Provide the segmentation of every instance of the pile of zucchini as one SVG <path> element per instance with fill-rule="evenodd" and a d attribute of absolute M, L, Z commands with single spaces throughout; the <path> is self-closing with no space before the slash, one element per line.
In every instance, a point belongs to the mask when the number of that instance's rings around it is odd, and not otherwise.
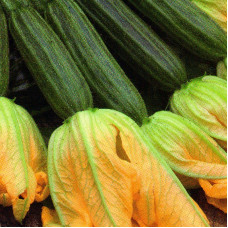
<path fill-rule="evenodd" d="M 54 113 L 50 112 L 49 108 L 41 107 L 42 113 L 60 117 L 66 124 L 79 112 L 98 108 L 113 109 L 128 116 L 140 126 L 147 123 L 149 116 L 157 111 L 164 110 L 170 106 L 171 111 L 183 116 L 196 124 L 211 137 L 225 150 L 227 141 L 226 130 L 226 118 L 227 112 L 226 99 L 227 89 L 226 84 L 227 68 L 227 34 L 209 15 L 189 0 L 44 0 L 0 0 L 0 97 L 15 98 L 20 101 L 20 94 L 15 94 L 13 86 L 16 79 L 13 75 L 12 64 L 12 48 L 11 44 L 15 46 L 33 79 L 39 88 L 38 97 L 42 94 Z M 213 130 L 219 126 L 221 131 Z M 2 136 L 0 128 L 0 146 Z M 214 120 L 210 115 L 217 116 Z M 201 110 L 207 110 L 207 114 Z"/>
<path fill-rule="evenodd" d="M 34 79 L 48 102 L 57 115 L 65 119 L 77 112 L 93 107 L 93 93 L 104 107 L 117 110 L 126 114 L 140 124 L 147 115 L 146 107 L 142 98 L 134 85 L 129 79 L 130 75 L 126 75 L 112 55 L 106 45 L 113 51 L 113 48 L 125 65 L 134 71 L 138 81 L 145 80 L 153 86 L 159 85 L 159 89 L 172 92 L 188 81 L 184 64 L 177 55 L 139 16 L 122 1 L 115 1 L 111 0 L 103 1 L 68 0 L 54 1 L 44 0 L 40 1 L 34 0 L 13 1 L 7 0 L 2 0 L 1 5 L 5 10 L 5 14 L 1 11 L 1 66 L 0 70 L 1 74 L 0 95 L 6 94 L 9 78 L 9 69 L 7 31 L 5 16 L 7 17 L 9 30 L 20 53 Z M 226 58 L 226 34 L 216 23 L 192 3 L 184 1 L 128 1 L 151 20 L 172 39 L 193 53 L 209 61 L 217 62 Z M 105 44 L 100 35 L 100 31 L 106 36 Z M 94 27 L 98 26 L 98 33 Z M 94 22 L 94 26 L 90 21 Z"/>

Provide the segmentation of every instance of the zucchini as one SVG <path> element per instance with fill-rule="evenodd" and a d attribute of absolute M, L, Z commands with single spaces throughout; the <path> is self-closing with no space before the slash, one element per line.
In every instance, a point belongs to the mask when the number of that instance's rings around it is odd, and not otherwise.
<path fill-rule="evenodd" d="M 29 3 L 30 1 L 32 5 L 38 12 L 42 14 L 43 17 L 43 13 L 45 9 L 45 7 L 47 0 L 29 0 Z"/>
<path fill-rule="evenodd" d="M 131 10 L 131 9 L 120 0 L 75 0 L 88 15 L 108 36 L 108 38 L 112 43 L 113 48 L 117 50 L 119 55 L 128 66 L 138 72 L 139 76 L 143 77 L 154 85 L 154 80 L 158 81 L 161 85 L 162 89 L 171 91 L 174 90 L 187 81 L 185 69 L 184 69 L 183 65 L 175 53 Z"/>
<path fill-rule="evenodd" d="M 15 42 L 28 68 L 46 99 L 52 108 L 61 118 L 65 119 L 77 112 L 92 107 L 92 96 L 89 88 L 85 80 L 68 51 L 60 39 L 42 17 L 31 7 L 23 3 L 23 4 L 18 0 L 2 0 L 3 5 L 9 13 L 9 28 Z"/>
<path fill-rule="evenodd" d="M 75 2 L 71 0 L 54 0 L 50 2 L 47 0 L 47 4 L 44 8 L 46 9 L 44 13 L 46 19 L 65 44 L 89 85 L 92 90 L 96 94 L 98 99 L 101 100 L 106 107 L 122 112 L 129 116 L 137 122 L 141 124 L 143 119 L 147 116 L 147 111 L 143 100 L 136 88 L 127 77 L 116 61 L 110 53 L 100 37 L 86 16 Z"/>
<path fill-rule="evenodd" d="M 6 18 L 2 9 L 0 5 L 0 96 L 4 96 L 6 93 L 8 88 L 9 80 L 9 53 L 8 34 L 7 27 Z"/>
<path fill-rule="evenodd" d="M 148 18 L 159 27 L 166 33 L 174 40 L 192 53 L 197 55 L 202 58 L 212 61 L 216 61 L 216 62 L 225 58 L 227 54 L 227 41 L 226 34 L 219 25 L 214 22 L 208 15 L 198 8 L 195 4 L 188 0 L 143 0 L 125 0 L 135 6 L 135 8 Z"/>

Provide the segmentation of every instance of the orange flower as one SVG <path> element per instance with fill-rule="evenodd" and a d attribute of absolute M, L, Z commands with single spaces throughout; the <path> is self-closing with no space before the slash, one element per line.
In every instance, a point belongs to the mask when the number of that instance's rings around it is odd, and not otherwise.
<path fill-rule="evenodd" d="M 4 206 L 13 206 L 13 212 L 17 221 L 21 222 L 29 209 L 30 205 L 34 200 L 40 202 L 48 196 L 49 192 L 47 185 L 46 162 L 46 150 L 44 142 L 31 116 L 21 107 L 15 104 L 9 99 L 1 97 L 0 100 L 0 158 L 1 162 L 0 171 L 0 204 Z"/>
<path fill-rule="evenodd" d="M 53 212 L 44 207 L 42 215 L 43 224 L 48 225 L 59 219 L 61 225 L 66 226 L 138 226 L 208 226 L 205 216 L 191 198 L 167 164 L 160 156 L 136 123 L 128 117 L 116 111 L 110 110 L 100 110 L 94 109 L 77 113 L 54 132 L 50 140 L 48 151 L 48 167 L 50 192 L 57 214 L 51 218 L 50 216 Z"/>
<path fill-rule="evenodd" d="M 175 171 L 186 188 L 194 188 L 200 185 L 204 190 L 207 197 L 221 200 L 221 207 L 219 202 L 213 204 L 224 211 L 223 201 L 227 198 L 226 194 L 227 180 L 227 163 L 226 152 L 211 138 L 203 131 L 193 123 L 187 119 L 170 112 L 162 111 L 156 113 L 149 118 L 148 121 L 143 124 L 142 129 L 150 138 L 151 142 L 160 153 L 174 171 Z M 209 204 L 212 200 L 208 200 Z M 220 194 L 216 193 L 217 190 Z"/>
<path fill-rule="evenodd" d="M 205 192 L 207 199 L 208 203 L 209 203 L 220 209 L 225 213 L 227 213 L 227 179 L 208 180 L 203 179 L 199 179 L 200 186 L 202 187 Z"/>

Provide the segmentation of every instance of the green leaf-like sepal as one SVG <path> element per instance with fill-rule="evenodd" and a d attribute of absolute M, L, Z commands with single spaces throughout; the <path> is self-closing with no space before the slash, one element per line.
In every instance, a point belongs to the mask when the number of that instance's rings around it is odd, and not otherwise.
<path fill-rule="evenodd" d="M 201 128 L 209 135 L 215 139 L 216 139 L 219 144 L 225 148 L 226 148 L 227 138 L 227 82 L 224 80 L 215 76 L 205 76 L 198 78 L 194 79 L 185 85 L 184 84 L 180 90 L 175 91 L 171 99 L 170 105 L 173 112 L 187 118 L 197 124 Z"/>

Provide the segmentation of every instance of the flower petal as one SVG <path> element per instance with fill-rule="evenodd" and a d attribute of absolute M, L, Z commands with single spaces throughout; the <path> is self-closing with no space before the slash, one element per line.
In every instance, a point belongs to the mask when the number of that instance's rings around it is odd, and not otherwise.
<path fill-rule="evenodd" d="M 226 153 L 215 142 L 193 123 L 186 119 L 170 112 L 161 111 L 155 114 L 142 126 L 143 130 L 150 137 L 151 142 L 166 160 L 170 166 L 178 175 L 178 176 L 186 188 L 192 188 L 198 187 L 197 181 L 204 190 L 206 195 L 210 197 L 222 199 L 227 197 L 227 184 L 226 180 L 227 170 Z"/>
<path fill-rule="evenodd" d="M 226 81 L 222 79 L 215 76 L 206 76 L 194 79 L 185 85 L 184 84 L 180 90 L 176 90 L 171 98 L 170 105 L 173 112 L 187 118 L 195 123 L 209 135 L 219 141 L 227 141 L 227 85 Z"/>
<path fill-rule="evenodd" d="M 6 206 L 13 205 L 13 212 L 16 219 L 21 222 L 29 209 L 30 204 L 34 202 L 37 184 L 35 172 L 40 171 L 45 171 L 46 159 L 45 155 L 46 151 L 45 145 L 39 132 L 34 122 L 28 113 L 21 107 L 15 104 L 9 99 L 1 97 L 0 100 L 0 155 L 1 162 L 0 171 L 0 203 Z M 45 196 L 47 196 L 47 192 Z"/>
<path fill-rule="evenodd" d="M 215 141 L 193 123 L 187 119 L 167 111 L 162 111 L 155 114 L 149 118 L 148 122 L 143 124 L 142 129 L 150 138 L 151 142 L 169 164 L 172 169 L 177 173 L 183 175 L 194 178 L 204 178 L 202 179 L 211 178 L 226 178 L 227 174 L 226 153 Z"/>
<path fill-rule="evenodd" d="M 203 213 L 196 205 L 188 194 L 172 171 L 159 155 L 156 150 L 150 143 L 148 138 L 144 135 L 139 127 L 128 117 L 118 112 L 110 110 L 87 110 L 89 111 L 79 112 L 54 132 L 50 140 L 48 165 L 50 189 L 51 195 L 62 226 L 133 226 L 132 218 L 139 226 L 208 226 L 208 222 Z M 184 206 L 187 210 L 182 210 Z"/>
<path fill-rule="evenodd" d="M 227 198 L 227 179 L 208 180 L 207 180 L 199 179 L 199 182 L 202 188 L 204 189 L 205 193 L 207 196 L 219 199 L 223 199 Z"/>
<path fill-rule="evenodd" d="M 143 134 L 140 128 L 131 120 L 127 117 L 117 112 L 109 110 L 107 110 L 101 114 L 100 114 L 103 121 L 110 122 L 120 130 L 120 135 L 122 142 L 122 146 L 132 164 L 136 166 L 141 183 L 138 195 L 134 201 L 134 206 L 133 219 L 141 226 L 208 226 L 208 222 L 204 214 L 194 202 L 183 187 L 175 175 L 150 142 L 149 138 Z"/>
<path fill-rule="evenodd" d="M 77 218 L 88 226 L 131 226 L 131 219 L 133 208 L 132 204 L 135 191 L 137 191 L 135 185 L 137 182 L 137 173 L 133 167 L 129 162 L 118 156 L 119 146 L 116 142 L 118 139 L 118 130 L 112 125 L 105 125 L 102 120 L 95 115 L 91 115 L 90 112 L 82 112 L 71 119 L 70 123 L 65 124 L 63 127 L 58 129 L 51 138 L 49 152 L 50 159 L 49 170 L 56 170 L 49 177 L 50 182 L 51 194 L 55 204 L 57 212 L 61 221 L 62 225 L 80 225 L 74 220 Z M 63 169 L 62 167 L 68 167 L 68 170 Z M 66 203 L 69 199 L 72 202 Z"/>
<path fill-rule="evenodd" d="M 227 213 L 227 179 L 208 180 L 199 179 L 200 186 L 202 187 L 205 192 L 208 203 L 213 205 L 221 210 L 225 213 Z"/>
<path fill-rule="evenodd" d="M 218 199 L 207 196 L 206 195 L 207 201 L 208 203 L 223 211 L 225 213 L 227 213 L 227 199 Z"/>
<path fill-rule="evenodd" d="M 61 227 L 59 219 L 57 214 L 55 210 L 52 210 L 44 206 L 42 208 L 41 218 L 43 226 L 44 227 Z"/>

